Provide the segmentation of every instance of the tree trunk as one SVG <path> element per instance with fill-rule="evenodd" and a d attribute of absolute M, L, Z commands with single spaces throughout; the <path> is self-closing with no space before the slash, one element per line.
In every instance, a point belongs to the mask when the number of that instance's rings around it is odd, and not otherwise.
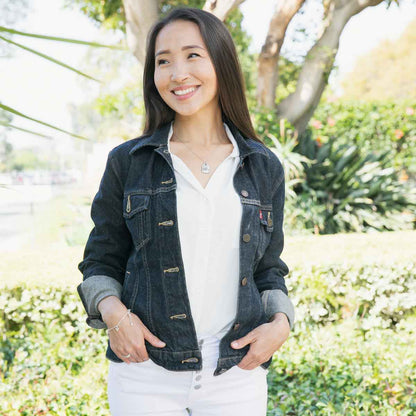
<path fill-rule="evenodd" d="M 301 7 L 305 0 L 278 0 L 273 15 L 270 22 L 266 40 L 262 47 L 258 60 L 258 70 L 257 89 L 256 94 L 258 106 L 263 106 L 271 108 L 275 107 L 275 96 L 278 80 L 278 60 L 288 24 Z"/>
<path fill-rule="evenodd" d="M 149 31 L 152 26 L 159 18 L 159 12 L 160 0 L 122 0 L 126 18 L 126 32 L 127 44 L 130 50 L 140 63 L 142 68 L 144 67 L 146 48 L 146 38 Z M 207 0 L 203 9 L 210 12 L 223 21 L 231 10 L 246 0 Z"/>
<path fill-rule="evenodd" d="M 318 104 L 325 88 L 327 84 L 329 75 L 332 69 L 335 57 L 338 49 L 340 36 L 346 24 L 351 17 L 368 7 L 377 5 L 384 0 L 332 0 L 329 4 L 327 12 L 327 16 L 323 23 L 325 28 L 322 35 L 308 53 L 301 71 L 297 85 L 296 91 L 283 100 L 277 107 L 277 114 L 279 118 L 286 118 L 293 124 L 300 134 L 304 131 Z"/>
<path fill-rule="evenodd" d="M 203 7 L 203 10 L 207 11 L 213 14 L 222 21 L 224 21 L 229 12 L 234 8 L 238 6 L 246 0 L 206 0 L 206 1 Z"/>
<path fill-rule="evenodd" d="M 158 20 L 159 14 L 159 6 L 160 0 L 122 0 L 126 18 L 126 32 L 127 44 L 129 48 L 141 65 L 142 69 L 144 68 L 146 49 L 146 37 L 152 25 Z"/>

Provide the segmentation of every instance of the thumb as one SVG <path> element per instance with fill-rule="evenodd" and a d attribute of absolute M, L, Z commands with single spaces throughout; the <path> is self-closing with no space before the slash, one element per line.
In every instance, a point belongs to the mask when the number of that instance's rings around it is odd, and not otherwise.
<path fill-rule="evenodd" d="M 161 340 L 149 331 L 149 329 L 144 326 L 143 327 L 144 338 L 153 346 L 161 348 L 166 346 L 166 343 Z"/>

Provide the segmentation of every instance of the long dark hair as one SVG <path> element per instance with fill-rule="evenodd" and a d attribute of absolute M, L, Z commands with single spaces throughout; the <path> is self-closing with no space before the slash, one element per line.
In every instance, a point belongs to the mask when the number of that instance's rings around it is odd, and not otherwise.
<path fill-rule="evenodd" d="M 178 20 L 192 21 L 198 25 L 201 35 L 206 45 L 216 73 L 219 92 L 219 100 L 223 121 L 231 121 L 237 128 L 243 136 L 264 143 L 258 137 L 252 125 L 245 95 L 245 84 L 234 42 L 229 31 L 222 21 L 211 13 L 200 9 L 189 7 L 180 7 L 174 9 L 166 16 L 154 24 L 147 35 L 146 44 L 146 57 L 143 78 L 143 90 L 145 109 L 145 126 L 143 135 L 150 135 L 163 124 L 170 122 L 174 119 L 175 113 L 162 99 L 154 83 L 155 57 L 155 45 L 157 36 L 161 29 L 169 23 Z"/>

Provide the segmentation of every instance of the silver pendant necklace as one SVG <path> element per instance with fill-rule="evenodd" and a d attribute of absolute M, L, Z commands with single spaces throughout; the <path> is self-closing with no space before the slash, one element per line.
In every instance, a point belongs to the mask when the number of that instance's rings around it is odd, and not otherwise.
<path fill-rule="evenodd" d="M 173 131 L 173 135 L 182 143 L 194 154 L 203 162 L 201 165 L 201 172 L 205 174 L 209 174 L 211 170 L 211 169 L 207 161 L 201 158 L 180 139 Z"/>

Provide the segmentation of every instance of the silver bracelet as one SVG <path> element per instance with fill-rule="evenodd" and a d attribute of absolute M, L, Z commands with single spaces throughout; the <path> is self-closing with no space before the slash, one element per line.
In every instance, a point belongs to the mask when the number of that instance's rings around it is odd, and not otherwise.
<path fill-rule="evenodd" d="M 130 309 L 127 309 L 127 311 L 119 321 L 116 325 L 108 329 L 107 330 L 107 335 L 111 330 L 115 329 L 118 332 L 120 328 L 119 325 L 122 320 L 128 315 L 129 317 L 130 326 L 133 326 L 133 323 L 131 318 Z"/>

